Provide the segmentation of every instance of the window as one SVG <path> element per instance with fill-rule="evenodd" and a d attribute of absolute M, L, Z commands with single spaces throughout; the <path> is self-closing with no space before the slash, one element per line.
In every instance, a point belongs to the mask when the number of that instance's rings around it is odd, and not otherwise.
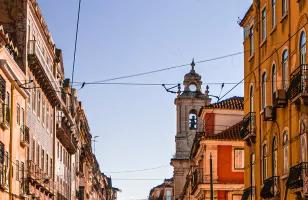
<path fill-rule="evenodd" d="M 239 149 L 234 149 L 234 169 L 239 170 L 244 169 L 244 149 L 241 149 L 237 148 Z"/>
<path fill-rule="evenodd" d="M 16 160 L 16 176 L 15 177 L 18 182 L 19 180 L 19 162 L 20 161 Z"/>
<path fill-rule="evenodd" d="M 262 38 L 263 42 L 266 38 L 266 9 L 265 7 L 262 11 L 262 13 L 261 18 L 262 16 L 261 22 Z"/>
<path fill-rule="evenodd" d="M 44 126 L 45 124 L 45 117 L 46 119 L 45 114 L 45 100 L 46 99 L 42 98 L 42 122 Z"/>
<path fill-rule="evenodd" d="M 262 89 L 261 93 L 262 91 L 262 108 L 264 109 L 266 106 L 266 73 L 263 73 L 262 78 L 262 83 L 261 81 L 262 86 L 261 90 Z"/>
<path fill-rule="evenodd" d="M 24 162 L 20 162 L 20 174 L 21 172 L 20 177 L 23 182 L 25 178 L 25 171 Z"/>
<path fill-rule="evenodd" d="M 287 174 L 288 173 L 289 163 L 288 155 L 289 151 L 288 142 L 289 144 L 288 139 L 288 134 L 289 133 L 285 132 L 283 134 L 283 174 Z"/>
<path fill-rule="evenodd" d="M 35 148 L 36 144 L 35 146 L 35 141 L 33 138 L 32 143 L 32 161 L 35 162 Z"/>
<path fill-rule="evenodd" d="M 35 83 L 33 87 L 35 88 L 32 90 L 32 109 L 35 113 L 36 109 L 36 88 Z"/>
<path fill-rule="evenodd" d="M 36 152 L 37 154 L 36 159 L 36 163 L 39 167 L 40 165 L 40 147 L 38 143 L 37 146 Z"/>
<path fill-rule="evenodd" d="M 17 117 L 16 115 L 17 119 L 16 120 L 18 125 L 20 125 L 20 115 L 21 109 L 20 111 L 20 106 L 21 105 L 17 104 Z"/>
<path fill-rule="evenodd" d="M 276 0 L 272 0 L 272 27 L 273 29 L 276 25 Z"/>
<path fill-rule="evenodd" d="M 51 179 L 53 176 L 53 161 L 51 157 L 50 159 L 50 169 Z"/>
<path fill-rule="evenodd" d="M 254 53 L 254 35 L 253 26 L 251 26 L 249 30 L 249 36 L 250 50 L 250 55 L 251 57 Z"/>
<path fill-rule="evenodd" d="M 250 88 L 249 98 L 250 100 L 250 112 L 254 112 L 254 88 L 252 85 Z"/>
<path fill-rule="evenodd" d="M 39 90 L 37 93 L 37 115 L 39 119 L 41 116 L 41 94 Z"/>
<path fill-rule="evenodd" d="M 305 32 L 302 32 L 300 38 L 300 64 L 306 64 L 306 36 Z"/>
<path fill-rule="evenodd" d="M 267 179 L 267 146 L 268 145 L 264 144 L 262 150 L 263 150 L 262 155 L 263 158 L 262 159 L 263 162 L 262 163 L 263 167 L 262 165 L 262 175 L 263 181 Z"/>
<path fill-rule="evenodd" d="M 41 149 L 41 169 L 43 172 L 45 168 L 44 167 L 45 160 L 44 155 L 45 157 L 44 152 L 44 151 L 45 150 Z"/>
<path fill-rule="evenodd" d="M 276 137 L 273 138 L 272 147 L 272 174 L 273 176 L 277 176 L 278 172 L 278 168 L 277 164 L 278 166 L 277 155 L 277 149 L 278 151 L 277 141 Z"/>
<path fill-rule="evenodd" d="M 275 63 L 272 67 L 272 92 L 273 96 L 276 91 L 277 89 L 276 83 L 277 85 L 277 73 Z"/>
<path fill-rule="evenodd" d="M 255 155 L 253 152 L 250 157 L 251 172 L 250 170 L 251 174 L 249 175 L 251 176 L 250 178 L 251 182 L 251 186 L 255 186 Z"/>
<path fill-rule="evenodd" d="M 49 119 L 50 115 L 49 117 L 49 107 L 50 106 L 46 105 L 46 123 L 47 131 L 49 131 L 49 125 L 50 127 L 49 122 L 50 122 Z"/>
<path fill-rule="evenodd" d="M 59 153 L 60 149 L 59 144 L 59 140 L 57 143 L 57 158 L 59 158 Z"/>
<path fill-rule="evenodd" d="M 25 112 L 24 108 L 21 108 L 21 125 L 23 126 L 25 123 Z"/>
<path fill-rule="evenodd" d="M 288 86 L 288 51 L 286 50 L 284 50 L 282 56 L 282 85 L 284 90 L 287 90 Z"/>
<path fill-rule="evenodd" d="M 166 195 L 165 199 L 168 200 L 172 200 L 172 190 L 168 189 L 166 191 Z"/>
<path fill-rule="evenodd" d="M 288 8 L 287 0 L 282 0 L 282 16 L 285 16 L 287 14 Z"/>
<path fill-rule="evenodd" d="M 45 166 L 45 170 L 48 176 L 49 174 L 49 164 L 48 161 L 49 163 L 49 158 L 47 157 L 49 157 L 47 153 L 46 155 Z"/>
<path fill-rule="evenodd" d="M 307 162 L 308 158 L 307 160 L 307 135 L 306 133 L 302 133 L 301 136 L 301 146 L 300 144 L 301 152 L 301 161 L 303 162 Z"/>
<path fill-rule="evenodd" d="M 5 101 L 6 89 L 6 83 L 5 79 L 1 76 L 0 77 L 0 99 L 4 102 Z"/>
<path fill-rule="evenodd" d="M 3 143 L 1 141 L 0 144 L 0 164 L 2 164 L 3 166 L 4 162 L 4 156 L 5 148 Z"/>

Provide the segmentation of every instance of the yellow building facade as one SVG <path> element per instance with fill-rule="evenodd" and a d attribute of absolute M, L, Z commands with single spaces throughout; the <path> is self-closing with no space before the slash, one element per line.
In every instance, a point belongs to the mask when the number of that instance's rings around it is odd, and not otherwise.
<path fill-rule="evenodd" d="M 308 28 L 308 2 L 304 0 L 254 0 L 251 6 L 240 23 L 244 30 L 244 97 L 244 113 L 243 126 L 241 132 L 242 138 L 246 141 L 245 148 L 245 189 L 242 199 L 308 199 L 308 152 L 307 148 L 308 106 L 308 71 L 306 45 L 306 40 Z"/>

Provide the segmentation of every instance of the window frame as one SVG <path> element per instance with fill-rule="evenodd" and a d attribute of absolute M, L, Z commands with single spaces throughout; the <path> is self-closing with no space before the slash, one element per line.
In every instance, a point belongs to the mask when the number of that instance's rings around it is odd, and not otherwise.
<path fill-rule="evenodd" d="M 267 170 L 268 165 L 268 161 L 267 157 L 268 151 L 267 145 L 265 142 L 262 147 L 262 181 L 264 182 L 268 177 L 268 168 Z"/>
<path fill-rule="evenodd" d="M 272 29 L 274 29 L 276 27 L 277 23 L 277 18 L 276 14 L 277 2 L 276 0 L 271 0 L 271 5 L 272 13 L 271 11 L 272 17 L 272 22 L 271 20 L 272 25 Z"/>
<path fill-rule="evenodd" d="M 261 101 L 262 105 L 262 109 L 266 109 L 265 108 L 267 105 L 267 94 L 266 87 L 267 75 L 265 71 L 262 75 L 261 86 L 261 91 L 262 103 Z"/>
<path fill-rule="evenodd" d="M 282 0 L 282 17 L 286 16 L 288 11 L 288 1 L 286 0 Z"/>
<path fill-rule="evenodd" d="M 273 176 L 277 176 L 278 174 L 278 147 L 277 138 L 278 137 L 274 136 L 272 142 L 272 174 Z"/>
<path fill-rule="evenodd" d="M 267 36 L 267 13 L 266 6 L 262 9 L 261 14 L 261 38 L 263 42 L 266 40 Z"/>
<path fill-rule="evenodd" d="M 234 157 L 233 161 L 234 165 L 233 163 L 234 170 L 244 170 L 245 166 L 245 153 L 244 148 L 236 147 L 235 147 L 233 151 Z M 237 159 L 236 152 L 239 151 L 240 151 L 242 156 L 241 161 L 242 167 L 236 166 L 238 165 L 236 164 L 241 165 L 236 162 L 241 160 L 235 160 Z"/>
<path fill-rule="evenodd" d="M 283 174 L 288 174 L 289 166 L 289 146 L 288 131 L 284 131 L 283 134 Z"/>
<path fill-rule="evenodd" d="M 304 31 L 302 31 L 300 35 L 299 48 L 300 61 L 300 65 L 306 64 L 307 50 L 306 48 L 307 40 L 306 32 Z"/>
<path fill-rule="evenodd" d="M 283 49 L 282 58 L 282 88 L 285 90 L 287 90 L 288 86 L 289 72 L 289 68 L 288 64 L 289 54 L 287 49 L 285 49 L 284 51 Z"/>

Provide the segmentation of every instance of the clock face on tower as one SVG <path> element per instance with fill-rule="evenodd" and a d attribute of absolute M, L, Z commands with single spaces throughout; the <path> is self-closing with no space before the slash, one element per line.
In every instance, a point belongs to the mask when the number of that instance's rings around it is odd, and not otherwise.
<path fill-rule="evenodd" d="M 191 92 L 195 92 L 197 90 L 197 86 L 195 84 L 191 84 L 189 85 L 189 89 Z"/>

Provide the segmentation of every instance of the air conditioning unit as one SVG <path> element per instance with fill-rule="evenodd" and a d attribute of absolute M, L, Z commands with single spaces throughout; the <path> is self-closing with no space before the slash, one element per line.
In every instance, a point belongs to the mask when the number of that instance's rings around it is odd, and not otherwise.
<path fill-rule="evenodd" d="M 273 106 L 276 108 L 284 108 L 287 104 L 286 91 L 282 89 L 280 89 L 276 91 L 273 95 Z"/>
<path fill-rule="evenodd" d="M 275 120 L 275 116 L 276 118 L 275 113 L 276 115 L 275 110 L 275 108 L 271 106 L 267 106 L 264 108 L 263 117 L 264 117 L 263 120 L 266 121 L 271 121 Z"/>

